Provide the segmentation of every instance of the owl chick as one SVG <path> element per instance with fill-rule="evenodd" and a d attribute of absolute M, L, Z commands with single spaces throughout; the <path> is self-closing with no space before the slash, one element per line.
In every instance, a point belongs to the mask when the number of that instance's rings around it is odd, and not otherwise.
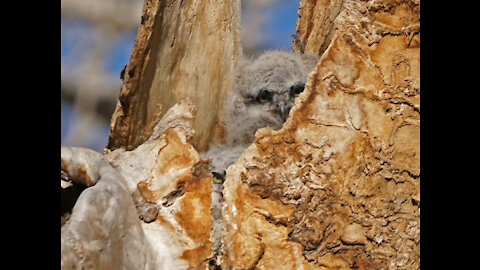
<path fill-rule="evenodd" d="M 221 121 L 224 125 L 226 133 L 225 144 L 212 145 L 207 152 L 201 154 L 212 159 L 211 171 L 214 178 L 211 192 L 215 258 L 210 261 L 213 270 L 219 265 L 218 256 L 221 252 L 222 213 L 223 199 L 223 184 L 226 168 L 236 160 L 247 146 L 252 143 L 257 129 L 268 126 L 275 130 L 280 128 L 288 117 L 290 110 L 294 104 L 295 97 L 299 95 L 304 89 L 308 73 L 313 69 L 318 60 L 316 54 L 308 53 L 300 55 L 292 52 L 278 51 L 268 51 L 254 61 L 242 60 L 235 71 L 235 77 L 233 86 L 227 95 L 224 107 L 221 113 Z"/>
<path fill-rule="evenodd" d="M 317 63 L 318 58 L 316 54 L 307 52 L 301 55 L 297 53 L 276 50 L 264 53 L 254 61 L 242 60 L 236 69 L 234 84 L 227 96 L 220 120 L 225 124 L 226 138 L 226 144 L 215 145 L 210 148 L 206 155 L 212 158 L 212 171 L 222 174 L 227 167 L 236 160 L 246 147 L 253 142 L 255 133 L 257 129 L 268 126 L 275 130 L 279 130 L 289 115 L 290 110 L 294 104 L 295 97 L 299 95 L 304 89 L 307 77 Z"/>

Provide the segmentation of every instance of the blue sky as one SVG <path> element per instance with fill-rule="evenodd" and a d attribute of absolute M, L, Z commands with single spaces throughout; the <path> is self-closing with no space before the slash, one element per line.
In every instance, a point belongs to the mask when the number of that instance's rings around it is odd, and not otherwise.
<path fill-rule="evenodd" d="M 131 50 L 133 46 L 136 35 L 136 32 L 130 32 L 123 35 L 117 38 L 116 44 L 119 44 L 113 48 L 107 56 L 107 70 L 115 74 L 120 74 L 121 71 L 124 65 L 127 64 L 130 56 Z"/>
<path fill-rule="evenodd" d="M 274 6 L 276 7 L 268 10 L 270 19 L 265 27 L 265 48 L 274 48 L 287 50 L 291 50 L 292 40 L 291 35 L 295 34 L 296 30 L 296 23 L 298 16 L 297 14 L 299 3 L 298 1 L 287 1 L 282 1 Z"/>

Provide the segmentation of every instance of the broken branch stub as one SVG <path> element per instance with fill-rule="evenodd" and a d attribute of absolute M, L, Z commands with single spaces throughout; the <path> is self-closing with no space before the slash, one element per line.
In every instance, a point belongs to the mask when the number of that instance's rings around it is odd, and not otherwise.
<path fill-rule="evenodd" d="M 138 219 L 134 203 L 122 176 L 99 154 L 89 149 L 74 147 L 62 147 L 62 168 L 65 163 L 67 172 L 73 173 L 69 168 L 88 168 L 87 173 L 78 175 L 85 178 L 75 178 L 79 181 L 89 183 L 90 187 L 84 190 L 80 195 L 73 208 L 70 218 L 61 228 L 61 265 L 63 269 L 155 269 L 155 259 L 146 240 Z"/>
<path fill-rule="evenodd" d="M 189 100 L 179 102 L 169 110 L 154 129 L 162 133 L 156 133 L 148 140 L 132 151 L 117 149 L 102 156 L 97 153 L 88 161 L 97 164 L 99 179 L 96 184 L 82 192 L 72 212 L 71 218 L 62 228 L 62 261 L 63 269 L 81 266 L 88 268 L 131 269 L 182 269 L 204 267 L 213 255 L 213 246 L 211 204 L 211 190 L 212 178 L 207 169 L 209 161 L 201 158 L 190 142 L 193 133 L 191 127 L 195 114 L 195 106 Z M 69 148 L 77 157 L 87 149 Z"/>

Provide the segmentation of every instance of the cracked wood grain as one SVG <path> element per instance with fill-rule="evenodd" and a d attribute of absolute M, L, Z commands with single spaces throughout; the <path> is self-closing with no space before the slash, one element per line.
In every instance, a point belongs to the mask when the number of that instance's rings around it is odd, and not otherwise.
<path fill-rule="evenodd" d="M 142 19 L 126 70 L 117 106 L 112 118 L 107 146 L 109 150 L 119 149 L 132 150 L 145 141 L 151 136 L 153 128 L 172 106 L 182 99 L 190 98 L 198 108 L 197 116 L 192 124 L 195 131 L 192 142 L 199 151 L 206 150 L 211 141 L 216 139 L 216 126 L 217 114 L 223 103 L 223 99 L 230 86 L 233 69 L 242 52 L 240 41 L 240 0 L 226 2 L 213 0 L 201 1 L 175 1 L 163 0 L 157 1 L 145 0 Z"/>
<path fill-rule="evenodd" d="M 253 259 L 260 245 L 254 233 L 277 235 L 271 243 L 263 236 L 261 242 L 265 247 L 265 251 L 257 265 L 276 265 L 276 269 L 297 269 L 301 267 L 316 269 L 420 268 L 419 221 L 420 153 L 419 143 L 420 117 L 419 58 L 419 1 L 348 1 L 302 2 L 299 20 L 297 24 L 297 38 L 309 49 L 321 54 L 318 64 L 310 75 L 304 92 L 298 97 L 290 117 L 281 129 L 276 131 L 266 128 L 258 130 L 255 141 L 227 171 L 224 187 L 224 219 L 229 221 L 225 231 L 225 267 L 248 267 L 248 258 Z M 306 19 L 319 13 L 320 9 L 327 13 L 334 9 L 339 12 L 323 16 L 321 28 Z M 279 210 L 284 212 L 282 219 L 275 219 Z M 295 263 L 284 262 L 287 257 Z"/>

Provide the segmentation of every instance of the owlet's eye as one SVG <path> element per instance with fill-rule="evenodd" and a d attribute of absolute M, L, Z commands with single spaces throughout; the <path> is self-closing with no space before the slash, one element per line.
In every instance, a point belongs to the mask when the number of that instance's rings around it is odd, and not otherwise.
<path fill-rule="evenodd" d="M 266 102 L 271 100 L 271 94 L 268 90 L 264 89 L 262 89 L 259 92 L 258 96 L 257 94 L 257 101 L 261 103 L 266 103 Z"/>
<path fill-rule="evenodd" d="M 303 84 L 299 84 L 301 85 L 295 85 L 291 86 L 290 91 L 290 96 L 295 97 L 297 97 L 300 93 L 304 91 L 304 89 L 305 85 Z"/>

